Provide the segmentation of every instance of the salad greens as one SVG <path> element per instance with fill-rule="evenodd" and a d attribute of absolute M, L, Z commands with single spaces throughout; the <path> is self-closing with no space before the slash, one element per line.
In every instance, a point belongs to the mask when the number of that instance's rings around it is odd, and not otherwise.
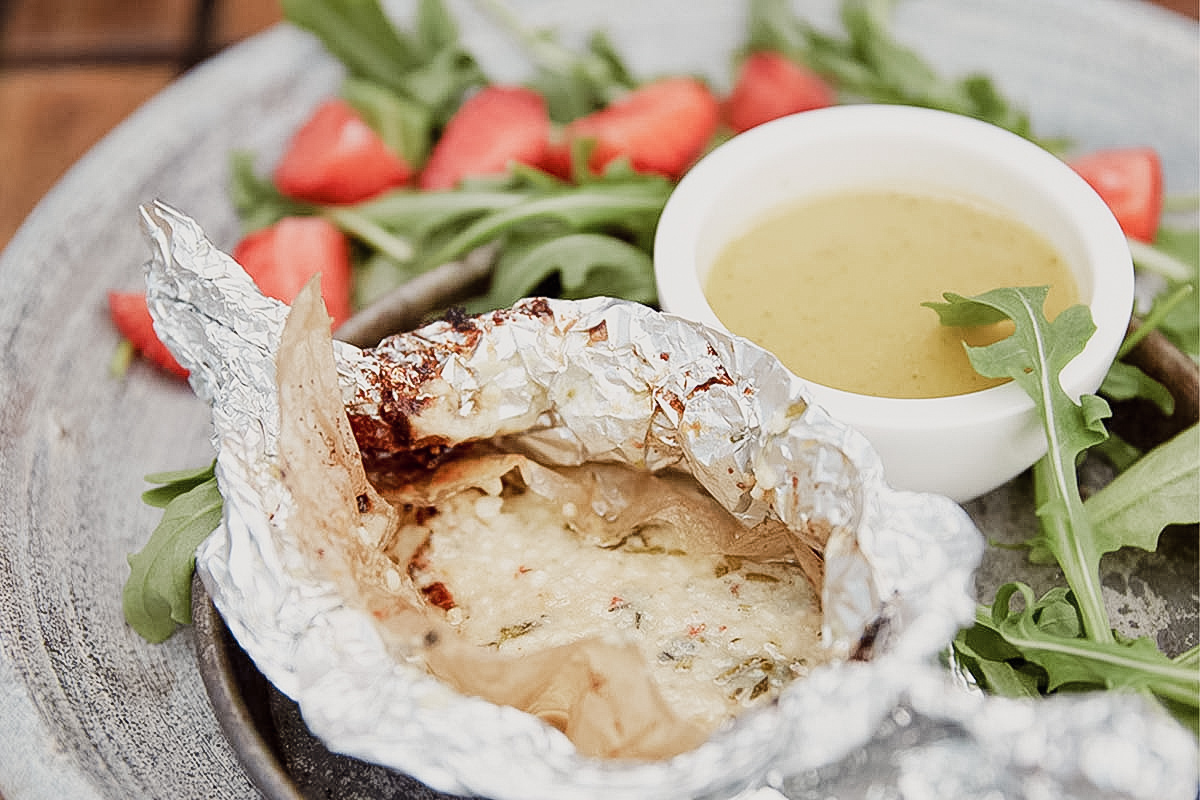
<path fill-rule="evenodd" d="M 377 0 L 345 0 L 335 3 L 306 0 L 281 0 L 285 20 L 315 35 L 330 53 L 344 65 L 351 77 L 389 90 L 393 98 L 416 115 L 427 114 L 428 126 L 435 128 L 445 124 L 461 102 L 468 89 L 485 84 L 485 78 L 474 58 L 459 43 L 457 24 L 439 0 L 420 0 L 411 31 L 402 30 L 393 23 Z"/>
<path fill-rule="evenodd" d="M 472 310 L 483 311 L 503 307 L 536 291 L 572 299 L 605 293 L 652 304 L 656 298 L 650 254 L 655 226 L 673 186 L 666 178 L 634 172 L 625 161 L 612 163 L 601 176 L 584 175 L 570 184 L 531 168 L 518 167 L 501 179 L 473 179 L 467 187 L 451 192 L 396 191 L 356 205 L 319 208 L 283 197 L 269 182 L 255 176 L 245 154 L 235 156 L 233 197 L 239 209 L 257 225 L 269 224 L 297 211 L 323 214 L 375 250 L 361 262 L 356 287 L 358 305 L 365 305 L 390 288 L 439 265 L 459 259 L 476 248 L 497 240 L 504 245 L 488 294 L 471 303 Z"/>
<path fill-rule="evenodd" d="M 1050 323 L 1041 313 L 1045 288 L 1006 288 L 972 298 L 950 295 L 932 306 L 945 324 L 973 325 L 1008 317 L 1016 324 L 1012 336 L 987 347 L 969 348 L 971 363 L 983 376 L 1012 378 L 1030 394 L 1040 410 L 1050 448 L 1034 470 L 1039 530 L 1028 541 L 1030 559 L 1059 564 L 1067 583 L 1039 597 L 1021 581 L 1005 584 L 952 644 L 956 662 L 987 690 L 1006 695 L 1031 696 L 1090 688 L 1120 688 L 1149 693 L 1196 730 L 1200 690 L 1200 649 L 1168 659 L 1150 639 L 1128 640 L 1113 632 L 1100 590 L 1100 557 L 1125 546 L 1154 550 L 1164 526 L 1196 523 L 1200 513 L 1200 431 L 1194 426 L 1145 454 L 1104 430 L 1110 406 L 1098 395 L 1071 401 L 1058 384 L 1059 371 L 1081 350 L 1094 329 L 1086 308 L 1071 308 Z M 572 153 L 572 181 L 520 166 L 501 178 L 473 179 L 455 190 L 425 194 L 403 189 L 352 205 L 322 206 L 289 199 L 256 172 L 251 154 L 233 153 L 231 197 L 247 233 L 292 215 L 324 215 L 355 241 L 357 302 L 362 305 L 412 277 L 494 242 L 501 251 L 488 292 L 470 302 L 469 312 L 501 307 L 532 293 L 574 298 L 606 293 L 651 304 L 656 300 L 650 256 L 655 225 L 673 185 L 664 178 L 641 175 L 619 160 L 599 176 L 588 172 L 586 143 Z M 409 30 L 395 26 L 377 0 L 282 0 L 285 18 L 314 34 L 348 70 L 341 92 L 393 149 L 419 163 L 464 96 L 489 82 L 472 55 L 461 46 L 455 22 L 439 0 L 421 0 Z M 888 30 L 893 0 L 842 0 L 839 31 L 823 30 L 798 17 L 787 0 L 748 0 L 746 53 L 769 48 L 804 63 L 828 80 L 846 101 L 901 103 L 942 109 L 992 122 L 1062 153 L 1065 140 L 1034 139 L 1028 115 L 1007 100 L 985 74 L 946 79 Z M 161 641 L 190 619 L 190 582 L 197 545 L 220 523 L 222 502 L 212 468 L 150 476 L 144 500 L 165 511 L 146 548 L 133 556 L 123 604 L 130 625 L 149 641 Z M 529 83 L 547 98 L 551 119 L 560 124 L 604 106 L 639 83 L 608 38 L 597 32 L 578 53 L 565 47 L 550 32 L 528 29 L 498 0 L 478 2 L 524 48 L 535 70 Z M 1157 275 L 1164 287 L 1121 352 L 1123 358 L 1144 334 L 1156 329 L 1195 360 L 1200 360 L 1200 232 L 1162 228 L 1153 246 L 1130 242 L 1136 265 L 1142 273 Z M 1100 391 L 1110 399 L 1149 398 L 1168 414 L 1174 401 L 1166 389 L 1130 364 L 1117 360 Z M 1085 501 L 1080 493 L 1075 466 L 1088 451 L 1101 452 L 1120 469 L 1116 479 Z"/>
<path fill-rule="evenodd" d="M 637 87 L 638 81 L 603 31 L 593 32 L 581 53 L 568 49 L 559 42 L 553 31 L 530 29 L 500 0 L 481 0 L 481 4 L 499 24 L 521 44 L 535 67 L 535 74 L 528 83 L 546 98 L 551 121 L 565 123 L 606 106 L 626 92 Z"/>
<path fill-rule="evenodd" d="M 1108 484 L 1086 500 L 1083 506 L 1100 541 L 1115 542 L 1124 540 L 1124 544 L 1154 551 L 1158 533 L 1168 525 L 1194 523 L 1200 514 L 1197 504 L 1197 488 L 1200 484 L 1200 428 L 1194 425 L 1167 442 L 1157 447 L 1117 476 Z"/>
<path fill-rule="evenodd" d="M 1015 581 L 999 588 L 992 608 L 982 607 L 977 612 L 975 626 L 960 633 L 954 644 L 957 653 L 990 689 L 1009 696 L 1033 696 L 1065 689 L 1077 691 L 1086 688 L 1146 690 L 1176 706 L 1195 731 L 1196 700 L 1200 687 L 1200 673 L 1184 660 L 1172 660 L 1161 653 L 1151 638 L 1117 642 L 1098 642 L 1079 633 L 1077 607 L 1065 586 L 1052 589 L 1039 599 L 1027 585 Z M 1023 603 L 1017 611 L 1010 604 L 1017 595 Z"/>
<path fill-rule="evenodd" d="M 1200 230 L 1165 226 L 1159 229 L 1153 246 L 1131 241 L 1131 250 L 1135 264 L 1142 272 L 1157 274 L 1165 283 L 1164 290 L 1158 294 L 1151 309 L 1145 315 L 1144 324 L 1158 329 L 1176 346 L 1195 360 L 1200 362 L 1200 263 Z"/>
<path fill-rule="evenodd" d="M 835 86 L 845 100 L 912 105 L 948 111 L 983 120 L 1035 141 L 1053 152 L 1063 152 L 1068 142 L 1056 139 L 1034 139 L 1028 114 L 1005 98 L 988 76 L 978 73 L 951 80 L 940 75 L 921 55 L 895 38 L 889 28 L 891 10 L 897 0 L 847 0 L 840 5 L 841 34 L 826 32 L 797 16 L 788 0 L 749 0 L 747 51 L 775 50 L 807 65 Z"/>
<path fill-rule="evenodd" d="M 149 505 L 164 509 L 163 517 L 143 550 L 129 557 L 131 574 L 124 587 L 123 608 L 126 619 L 132 628 L 150 642 L 160 642 L 170 637 L 177 627 L 191 622 L 191 584 L 197 547 L 221 523 L 223 504 L 212 465 L 204 468 L 148 475 L 146 481 L 159 486 L 143 493 L 142 500 Z"/>
<path fill-rule="evenodd" d="M 1042 522 L 1041 542 L 1060 564 L 1078 602 L 1085 632 L 1099 641 L 1111 641 L 1112 634 L 1103 605 L 1098 570 L 1102 550 L 1092 530 L 1079 493 L 1076 468 L 1077 457 L 1105 437 L 1102 420 L 1110 414 L 1108 404 L 1096 395 L 1084 395 L 1078 407 L 1062 388 L 1058 378 L 1060 370 L 1081 351 L 1095 329 L 1087 308 L 1078 304 L 1065 310 L 1050 324 L 1042 314 L 1047 287 L 1020 289 L 999 289 L 970 299 L 947 293 L 947 303 L 930 303 L 946 326 L 975 326 L 1010 318 L 1015 324 L 1015 333 L 987 347 L 967 347 L 972 367 L 985 377 L 1014 379 L 1034 401 L 1042 416 L 1048 447 L 1039 482 L 1038 515 Z"/>
<path fill-rule="evenodd" d="M 1051 557 L 1063 573 L 1068 586 L 1052 589 L 1039 600 L 1029 586 L 1015 581 L 1000 588 L 991 607 L 978 610 L 975 625 L 960 633 L 953 646 L 960 662 L 981 683 L 994 691 L 1022 695 L 1088 687 L 1144 689 L 1170 702 L 1180 717 L 1196 731 L 1200 708 L 1200 671 L 1167 658 L 1152 639 L 1123 640 L 1114 635 L 1103 600 L 1099 572 L 1101 556 L 1129 545 L 1154 551 L 1161 531 L 1167 524 L 1200 522 L 1197 451 L 1200 439 L 1195 426 L 1131 467 L 1085 504 L 1079 493 L 1076 464 L 1085 451 L 1106 439 L 1103 421 L 1109 414 L 1107 402 L 1095 395 L 1083 395 L 1077 405 L 1063 390 L 1058 377 L 1063 367 L 1081 351 L 1095 328 L 1087 308 L 1076 304 L 1048 322 L 1042 312 L 1047 287 L 996 289 L 972 298 L 947 293 L 945 303 L 927 303 L 946 325 L 973 326 L 1010 318 L 1016 326 L 1011 336 L 988 346 L 966 348 L 973 367 L 985 377 L 1010 377 L 1027 392 L 1037 406 L 1049 446 L 1047 454 L 1033 469 L 1041 532 L 1029 541 L 1033 553 Z M 1011 606 L 1016 596 L 1022 601 L 1016 611 Z"/>

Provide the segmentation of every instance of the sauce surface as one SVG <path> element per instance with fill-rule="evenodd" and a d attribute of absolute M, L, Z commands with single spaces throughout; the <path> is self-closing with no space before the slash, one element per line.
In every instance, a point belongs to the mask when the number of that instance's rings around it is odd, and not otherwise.
<path fill-rule="evenodd" d="M 797 375 L 826 386 L 866 395 L 901 398 L 943 397 L 983 390 L 1004 381 L 980 377 L 971 367 L 961 342 L 979 345 L 999 340 L 1012 328 L 1010 323 L 973 330 L 941 326 L 936 313 L 920 303 L 941 300 L 944 291 L 973 296 L 998 287 L 1050 285 L 1045 311 L 1049 320 L 1078 300 L 1078 291 L 1068 266 L 1048 241 L 1023 223 L 960 200 L 890 191 L 866 191 L 832 195 L 788 207 L 761 221 L 719 253 L 703 290 L 719 320 L 730 330 L 772 351 Z"/>

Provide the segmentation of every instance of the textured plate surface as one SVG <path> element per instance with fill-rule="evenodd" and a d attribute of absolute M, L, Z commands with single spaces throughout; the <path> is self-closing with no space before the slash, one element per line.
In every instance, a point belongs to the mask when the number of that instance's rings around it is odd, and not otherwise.
<path fill-rule="evenodd" d="M 136 205 L 158 197 L 193 215 L 222 246 L 233 246 L 238 228 L 224 191 L 228 151 L 252 148 L 266 165 L 314 102 L 337 89 L 338 70 L 307 37 L 282 27 L 245 43 L 190 73 L 128 120 L 77 165 L 45 199 L 0 257 L 0 343 L 0 723 L 0 793 L 8 800 L 32 798 L 253 798 L 257 791 L 217 721 L 198 670 L 195 630 L 187 629 L 163 645 L 147 645 L 123 625 L 119 600 L 128 554 L 142 545 L 158 515 L 139 501 L 145 473 L 201 465 L 211 457 L 207 411 L 183 387 L 138 364 L 123 381 L 110 378 L 106 365 L 118 338 L 107 323 L 104 290 L 137 287 L 147 249 L 138 227 Z M 977 68 L 993 74 L 1007 93 L 1030 109 L 1042 135 L 1070 135 L 1081 149 L 1145 143 L 1161 150 L 1171 193 L 1195 193 L 1200 172 L 1200 40 L 1194 23 L 1130 0 L 910 0 L 900 6 L 895 30 L 950 75 Z M 736 3 L 614 0 L 602 4 L 512 0 L 521 16 L 574 33 L 604 25 L 641 75 L 680 69 L 701 70 L 722 82 L 728 55 L 741 36 Z M 1105 588 L 1125 632 L 1145 635 L 1166 629 L 1164 645 L 1174 652 L 1196 642 L 1196 543 L 1171 539 L 1165 563 L 1129 556 Z M 970 505 L 985 534 L 1012 539 L 1029 523 L 1028 483 L 1020 480 Z M 497 78 L 520 79 L 520 61 L 502 37 L 456 1 L 469 46 Z M 1020 561 L 999 553 L 979 580 L 986 593 Z M 804 13 L 819 21 L 831 19 L 832 2 L 804 2 Z M 1185 588 L 1183 607 L 1166 585 Z"/>

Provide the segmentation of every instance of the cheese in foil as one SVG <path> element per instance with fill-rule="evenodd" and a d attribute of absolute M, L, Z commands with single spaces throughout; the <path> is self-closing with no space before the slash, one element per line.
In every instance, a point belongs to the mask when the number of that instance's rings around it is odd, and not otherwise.
<path fill-rule="evenodd" d="M 155 254 L 147 265 L 148 298 L 159 336 L 191 372 L 191 386 L 212 408 L 224 521 L 197 552 L 197 569 L 227 626 L 266 677 L 299 705 L 308 726 L 332 750 L 398 769 L 441 791 L 495 798 L 721 798 L 769 787 L 797 799 L 844 775 L 908 798 L 897 786 L 1024 787 L 1072 798 L 1135 775 L 1156 791 L 1180 786 L 1179 754 L 1193 745 L 1174 728 L 1101 697 L 1074 716 L 1059 703 L 1019 703 L 967 693 L 938 663 L 939 653 L 974 613 L 972 576 L 983 548 L 980 535 L 962 509 L 945 498 L 893 491 L 867 441 L 811 404 L 806 388 L 765 351 L 741 339 L 628 302 L 605 298 L 576 301 L 532 299 L 482 317 L 451 317 L 363 350 L 329 340 L 326 319 L 310 291 L 291 308 L 262 296 L 236 262 L 215 248 L 192 220 L 159 203 L 142 209 Z M 593 469 L 694 485 L 733 523 L 709 539 L 664 540 L 662 520 L 607 538 L 629 499 L 582 475 Z M 477 446 L 508 461 L 503 472 L 454 495 L 461 519 L 517 550 L 477 552 L 471 531 L 437 530 L 436 475 Z M 647 661 L 685 662 L 690 638 L 710 636 L 727 651 L 707 661 L 703 682 L 725 685 L 738 708 L 709 703 L 680 682 L 645 680 Z M 738 615 L 683 598 L 680 585 L 698 578 L 695 597 L 753 589 L 763 612 L 741 655 L 715 635 Z M 1104 719 L 1126 719 L 1133 712 L 1144 727 L 1103 777 L 1055 754 L 1084 752 Z M 608 547 L 618 560 L 578 582 L 600 604 L 555 627 L 541 617 L 565 597 L 581 544 Z M 491 584 L 545 575 L 543 605 L 494 615 L 477 574 L 492 569 Z M 879 759 L 879 784 L 853 766 L 884 734 L 925 719 L 934 735 L 895 735 L 923 746 Z M 556 542 L 490 526 L 509 502 L 533 502 L 532 514 L 574 536 Z M 619 632 L 667 609 L 676 616 L 642 641 L 601 631 L 573 640 L 570 627 L 611 616 Z M 1071 746 L 1029 751 L 987 733 L 1018 730 L 1048 743 L 1061 728 Z M 994 769 L 954 768 L 953 752 L 975 752 Z M 645 566 L 676 549 L 691 564 Z M 559 491 L 573 486 L 586 488 L 572 510 Z M 539 548 L 564 570 L 535 561 Z"/>

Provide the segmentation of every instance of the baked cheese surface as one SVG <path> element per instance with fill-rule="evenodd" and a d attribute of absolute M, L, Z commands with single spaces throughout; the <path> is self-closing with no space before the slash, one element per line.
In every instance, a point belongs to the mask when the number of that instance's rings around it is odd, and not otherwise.
<path fill-rule="evenodd" d="M 786 683 L 805 674 L 822 659 L 819 599 L 798 567 L 781 563 L 763 563 L 708 553 L 688 553 L 661 543 L 675 540 L 651 529 L 634 532 L 610 544 L 586 540 L 570 523 L 579 511 L 531 492 L 510 491 L 498 496 L 469 489 L 441 502 L 436 513 L 421 523 L 429 532 L 426 545 L 408 567 L 415 584 L 468 642 L 509 654 L 536 652 L 594 635 L 635 643 L 663 697 L 680 717 L 711 729 L 742 710 L 775 697 Z"/>

